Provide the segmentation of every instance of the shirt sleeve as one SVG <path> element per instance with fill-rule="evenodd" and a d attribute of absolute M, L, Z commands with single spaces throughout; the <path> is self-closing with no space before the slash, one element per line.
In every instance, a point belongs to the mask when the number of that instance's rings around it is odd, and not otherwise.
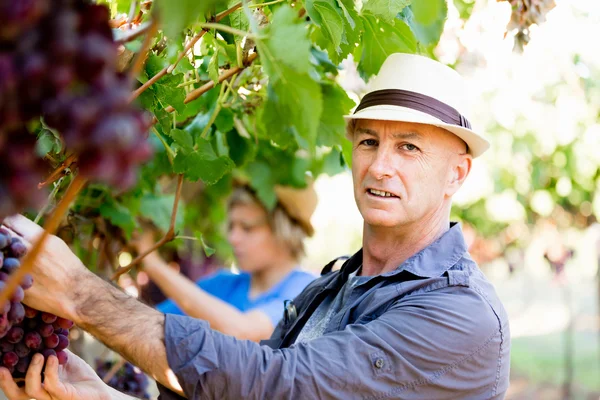
<path fill-rule="evenodd" d="M 508 370 L 500 363 L 508 361 L 509 341 L 501 328 L 508 321 L 501 321 L 481 296 L 473 290 L 461 287 L 451 287 L 421 295 L 409 296 L 409 300 L 399 300 L 378 318 L 346 326 L 344 330 L 331 333 L 305 343 L 299 343 L 285 349 L 273 349 L 248 341 L 241 341 L 211 330 L 206 322 L 178 316 L 167 315 L 165 322 L 165 342 L 168 361 L 189 399 L 254 399 L 275 398 L 279 399 L 310 398 L 328 399 L 351 398 L 375 399 L 386 398 L 421 399 L 425 398 L 448 399 L 501 399 L 506 388 L 500 372 Z"/>

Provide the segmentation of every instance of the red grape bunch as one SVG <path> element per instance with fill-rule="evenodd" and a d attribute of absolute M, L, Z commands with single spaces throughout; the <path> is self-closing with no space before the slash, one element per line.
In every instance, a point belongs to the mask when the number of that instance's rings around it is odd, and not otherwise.
<path fill-rule="evenodd" d="M 150 399 L 150 396 L 147 392 L 149 382 L 147 377 L 141 370 L 130 363 L 126 362 L 109 380 L 107 384 L 120 392 L 143 399 Z M 104 361 L 97 359 L 95 365 L 96 372 L 101 379 L 103 379 L 113 367 L 115 363 L 111 361 Z"/>
<path fill-rule="evenodd" d="M 69 344 L 68 334 L 73 322 L 45 312 L 40 312 L 21 303 L 24 297 L 24 291 L 32 287 L 33 281 L 31 275 L 27 275 L 10 300 L 1 311 L 0 320 L 0 365 L 9 369 L 15 378 L 23 378 L 30 363 L 31 357 L 36 353 L 42 353 L 46 358 L 52 355 L 56 355 L 61 365 L 67 362 L 67 356 L 65 350 Z M 11 237 L 10 232 L 3 228 L 0 229 L 0 291 L 4 288 L 6 280 L 20 265 L 20 260 L 27 250 L 25 246 L 17 237 Z"/>
<path fill-rule="evenodd" d="M 144 111 L 129 103 L 130 90 L 128 80 L 116 70 L 118 53 L 109 24 L 109 9 L 104 5 L 94 4 L 86 0 L 0 0 L 0 149 L 0 168 L 5 171 L 0 178 L 0 218 L 26 206 L 36 206 L 40 203 L 28 201 L 37 190 L 36 183 L 42 180 L 34 148 L 35 140 L 27 128 L 31 122 L 42 117 L 46 125 L 60 133 L 67 152 L 77 154 L 79 171 L 89 179 L 102 181 L 120 189 L 126 188 L 135 183 L 136 166 L 151 157 L 151 147 L 146 139 L 152 120 Z"/>

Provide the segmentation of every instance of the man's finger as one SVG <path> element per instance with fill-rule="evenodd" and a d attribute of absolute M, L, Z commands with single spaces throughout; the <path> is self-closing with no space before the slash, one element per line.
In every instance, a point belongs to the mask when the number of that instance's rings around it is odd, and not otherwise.
<path fill-rule="evenodd" d="M 56 356 L 50 356 L 46 361 L 46 365 L 44 371 L 45 380 L 44 381 L 44 388 L 49 394 L 57 395 L 60 380 L 58 371 L 59 367 L 59 363 Z"/>
<path fill-rule="evenodd" d="M 18 387 L 16 383 L 13 379 L 11 373 L 5 368 L 0 368 L 0 390 L 4 393 L 8 400 L 28 400 L 31 398 L 25 394 L 24 390 Z"/>
<path fill-rule="evenodd" d="M 32 243 L 43 233 L 43 229 L 38 225 L 24 216 L 18 214 L 4 219 L 3 224 L 31 243 Z"/>
<path fill-rule="evenodd" d="M 26 394 L 33 398 L 37 400 L 50 400 L 50 398 L 46 391 L 43 389 L 41 381 L 41 375 L 44 363 L 44 358 L 42 354 L 37 353 L 33 356 L 29 367 L 26 374 L 25 381 L 25 390 Z"/>

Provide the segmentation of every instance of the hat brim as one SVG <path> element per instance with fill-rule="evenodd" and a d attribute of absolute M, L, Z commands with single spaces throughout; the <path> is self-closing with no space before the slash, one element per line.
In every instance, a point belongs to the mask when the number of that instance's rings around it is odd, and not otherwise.
<path fill-rule="evenodd" d="M 343 116 L 347 123 L 351 120 L 365 119 L 391 121 L 407 122 L 431 125 L 442 128 L 454 134 L 466 142 L 469 148 L 469 153 L 475 158 L 481 155 L 490 147 L 490 143 L 481 135 L 470 129 L 451 124 L 447 124 L 436 118 L 428 114 L 404 107 L 387 105 L 380 105 L 366 108 L 354 114 Z"/>

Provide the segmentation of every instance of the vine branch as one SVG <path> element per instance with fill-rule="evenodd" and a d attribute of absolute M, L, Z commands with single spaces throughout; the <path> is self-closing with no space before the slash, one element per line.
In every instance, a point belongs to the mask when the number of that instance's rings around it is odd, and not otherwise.
<path fill-rule="evenodd" d="M 138 96 L 163 77 L 174 70 L 179 63 L 202 37 L 208 30 L 203 29 L 195 35 L 186 45 L 179 55 L 174 63 L 165 67 L 132 93 L 130 100 L 131 101 L 135 100 Z M 218 22 L 241 7 L 242 3 L 241 2 L 234 5 L 228 9 L 218 14 L 214 18 L 215 22 Z"/>
<path fill-rule="evenodd" d="M 158 31 L 158 21 L 156 17 L 154 17 L 151 22 L 140 50 L 137 55 L 131 68 L 128 73 L 129 78 L 131 82 L 135 79 L 142 69 L 147 57 L 150 47 L 151 43 L 155 36 Z"/>
<path fill-rule="evenodd" d="M 126 266 L 118 268 L 110 280 L 115 280 L 132 269 L 136 265 L 140 263 L 145 257 L 166 243 L 173 240 L 175 237 L 175 225 L 178 206 L 180 199 L 184 175 L 180 173 L 178 179 L 175 197 L 171 217 L 170 225 L 168 230 L 162 239 L 161 239 L 149 249 L 140 254 L 131 262 Z"/>
<path fill-rule="evenodd" d="M 15 290 L 20 284 L 27 273 L 33 268 L 34 262 L 40 252 L 45 241 L 49 235 L 55 233 L 62 219 L 68 210 L 69 206 L 76 196 L 86 184 L 86 180 L 81 175 L 77 175 L 71 183 L 65 194 L 49 218 L 45 222 L 43 232 L 35 242 L 30 250 L 26 254 L 21 264 L 20 268 L 16 269 L 9 278 L 4 289 L 0 293 L 0 307 L 2 307 L 9 298 L 11 298 Z"/>
<path fill-rule="evenodd" d="M 51 183 L 53 183 L 62 177 L 62 173 L 72 165 L 72 163 L 76 162 L 77 158 L 76 154 L 71 154 L 58 168 L 57 167 L 45 181 L 38 184 L 38 188 L 41 188 Z"/>
<path fill-rule="evenodd" d="M 114 42 L 117 44 L 123 44 L 132 41 L 150 30 L 152 26 L 152 22 L 145 22 L 137 27 L 137 28 L 126 31 L 119 39 Z"/>

